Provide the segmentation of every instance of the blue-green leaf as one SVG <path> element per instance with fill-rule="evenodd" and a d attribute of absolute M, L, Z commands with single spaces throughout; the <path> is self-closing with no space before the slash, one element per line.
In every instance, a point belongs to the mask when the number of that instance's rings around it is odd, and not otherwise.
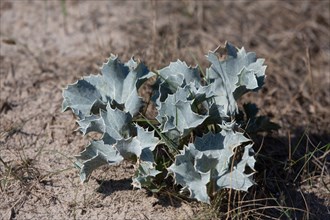
<path fill-rule="evenodd" d="M 78 123 L 83 134 L 91 132 L 97 132 L 102 134 L 102 138 L 89 144 L 86 149 L 77 156 L 78 160 L 76 164 L 80 169 L 80 179 L 85 182 L 95 169 L 106 164 L 115 164 L 125 159 L 136 163 L 137 169 L 133 178 L 133 185 L 138 188 L 145 187 L 157 190 L 163 185 L 154 180 L 166 174 L 166 166 L 169 174 L 173 176 L 176 184 L 182 185 L 181 192 L 189 191 L 189 196 L 203 202 L 210 203 L 209 193 L 223 188 L 228 188 L 245 191 L 254 184 L 252 179 L 255 161 L 251 141 L 238 131 L 237 125 L 233 119 L 237 112 L 237 105 L 236 100 L 249 91 L 256 91 L 262 86 L 265 76 L 264 59 L 257 59 L 255 53 L 249 53 L 226 42 L 225 47 L 219 47 L 214 51 L 208 53 L 207 58 L 211 64 L 202 83 L 198 67 L 189 67 L 186 63 L 179 60 L 160 70 L 155 74 L 151 72 L 141 63 L 131 59 L 126 63 L 121 63 L 116 56 L 111 55 L 107 62 L 103 64 L 100 75 L 86 77 L 67 87 L 63 92 L 64 100 L 62 106 L 63 110 L 71 109 L 79 118 Z M 156 119 L 159 123 L 151 119 L 146 119 L 153 131 L 133 123 L 133 119 L 138 123 L 140 119 L 137 115 L 142 106 L 142 99 L 138 94 L 138 90 L 144 82 L 154 75 L 158 76 L 154 85 L 151 101 L 155 102 L 158 112 Z M 200 137 L 194 135 L 194 143 L 187 143 L 188 138 L 184 138 L 198 127 L 199 129 L 194 134 L 200 134 L 207 129 L 218 133 L 209 132 Z M 164 151 L 168 154 L 164 157 L 157 154 Z M 160 151 L 154 149 L 161 143 Z M 260 119 L 254 124 L 265 122 Z M 161 160 L 164 164 L 155 164 Z"/>
<path fill-rule="evenodd" d="M 116 164 L 123 160 L 123 158 L 119 153 L 112 145 L 107 144 L 103 143 L 105 142 L 101 140 L 99 141 L 92 141 L 88 147 L 76 157 L 79 160 L 75 163 L 80 169 L 80 178 L 82 182 L 84 182 L 88 180 L 88 178 L 93 171 L 99 167 L 106 164 Z"/>
<path fill-rule="evenodd" d="M 102 107 L 105 103 L 110 102 L 114 105 L 119 108 L 123 105 L 126 111 L 127 111 L 134 115 L 138 112 L 142 105 L 141 99 L 138 95 L 137 91 L 142 84 L 149 78 L 154 75 L 154 74 L 149 71 L 144 64 L 135 62 L 133 59 L 124 64 L 119 61 L 117 57 L 112 55 L 109 59 L 107 63 L 103 64 L 101 71 L 102 75 L 98 75 L 86 77 L 74 84 L 68 86 L 63 93 L 64 99 L 62 107 L 65 110 L 71 108 L 75 114 L 79 116 L 82 120 L 85 117 L 90 115 L 93 107 L 97 106 Z"/>
<path fill-rule="evenodd" d="M 181 87 L 192 82 L 195 82 L 200 83 L 201 79 L 199 75 L 199 72 L 198 67 L 188 67 L 186 63 L 179 60 L 175 61 L 177 62 L 171 62 L 170 65 L 158 71 L 160 76 L 161 76 L 161 80 L 167 82 L 170 86 L 172 90 L 173 88 L 172 92 L 175 92 L 177 88 Z"/>
<path fill-rule="evenodd" d="M 81 132 L 85 135 L 90 132 L 94 132 L 103 133 L 105 128 L 104 122 L 102 118 L 98 115 L 89 115 L 91 116 L 87 116 L 83 119 L 78 121 L 78 123 L 80 127 Z"/>
<path fill-rule="evenodd" d="M 153 97 L 153 101 L 159 104 L 165 100 L 169 94 L 172 94 L 176 92 L 178 88 L 183 87 L 189 83 L 193 83 L 200 84 L 201 79 L 199 74 L 199 70 L 197 66 L 195 67 L 190 67 L 184 62 L 178 60 L 175 62 L 171 62 L 170 65 L 158 71 L 159 76 L 160 76 L 154 86 L 159 89 L 158 90 Z"/>
<path fill-rule="evenodd" d="M 190 193 L 190 197 L 209 204 L 209 197 L 207 193 L 207 184 L 210 180 L 210 171 L 204 172 L 200 172 L 195 169 L 195 152 L 190 149 L 185 147 L 183 151 L 182 151 L 180 155 L 176 156 L 175 163 L 171 165 L 168 169 L 169 172 L 174 174 L 175 183 L 180 185 L 183 187 L 182 191 L 188 190 Z"/>
<path fill-rule="evenodd" d="M 142 161 L 154 163 L 154 157 L 152 152 L 153 152 L 156 147 L 160 142 L 159 138 L 155 137 L 154 131 L 148 131 L 141 127 L 137 125 L 136 124 L 137 130 L 137 136 L 134 138 L 138 139 L 139 143 L 139 145 L 141 148 L 141 153 L 139 156 Z"/>
<path fill-rule="evenodd" d="M 132 127 L 131 123 L 132 121 L 132 117 L 130 113 L 122 111 L 119 109 L 114 109 L 108 104 L 106 108 L 106 112 L 105 110 L 101 110 L 100 115 L 103 120 L 104 124 L 104 136 L 107 140 L 110 139 L 119 140 L 127 138 L 131 136 Z"/>
<path fill-rule="evenodd" d="M 197 137 L 194 143 L 187 146 L 175 159 L 175 163 L 171 165 L 168 169 L 170 173 L 173 173 L 175 181 L 185 189 L 190 190 L 190 197 L 205 202 L 209 202 L 209 198 L 207 192 L 207 183 L 216 182 L 216 189 L 227 188 L 231 188 L 239 190 L 247 190 L 253 183 L 251 177 L 253 173 L 247 174 L 245 172 L 245 167 L 247 166 L 254 170 L 254 162 L 252 146 L 251 144 L 246 146 L 241 160 L 236 162 L 233 158 L 237 147 L 250 140 L 244 137 L 242 133 L 235 132 L 229 129 L 224 130 L 220 133 L 213 134 L 209 133 L 201 137 Z M 227 125 L 228 129 L 231 125 Z"/>
<path fill-rule="evenodd" d="M 252 147 L 251 143 L 245 147 L 242 159 L 241 160 L 236 166 L 234 166 L 229 170 L 225 174 L 221 175 L 217 181 L 217 184 L 219 188 L 231 188 L 231 189 L 247 191 L 250 186 L 254 185 L 254 180 L 253 182 L 252 177 L 253 173 L 249 174 L 244 173 L 247 165 L 250 169 L 254 170 L 254 167 L 255 161 L 254 157 L 249 155 L 254 153 Z"/>
<path fill-rule="evenodd" d="M 213 90 L 216 94 L 216 104 L 225 106 L 225 111 L 231 115 L 233 115 L 237 110 L 236 100 L 249 90 L 255 90 L 260 88 L 263 83 L 266 66 L 263 65 L 265 59 L 257 59 L 255 53 L 247 53 L 244 48 L 235 51 L 234 47 L 228 43 L 226 45 L 227 56 L 221 61 L 217 55 L 218 47 L 214 52 L 209 52 L 207 58 L 212 63 L 211 67 L 206 70 L 207 75 L 206 78 L 208 79 L 210 84 L 213 84 Z"/>
<path fill-rule="evenodd" d="M 86 115 L 90 115 L 93 106 L 107 101 L 103 98 L 100 92 L 97 87 L 97 83 L 101 78 L 100 74 L 95 76 L 86 77 L 81 80 L 79 80 L 75 83 L 70 85 L 63 91 L 63 95 L 64 99 L 62 105 L 63 112 L 69 108 L 71 108 L 74 113 L 82 120 Z"/>
<path fill-rule="evenodd" d="M 82 181 L 87 181 L 88 178 L 92 171 L 105 164 L 115 164 L 126 158 L 130 151 L 127 149 L 124 153 L 116 148 L 116 143 L 122 143 L 125 138 L 129 137 L 131 133 L 132 127 L 130 126 L 132 117 L 128 112 L 124 112 L 118 109 L 112 109 L 109 103 L 106 107 L 106 110 L 101 110 L 100 116 L 93 115 L 86 118 L 78 122 L 80 124 L 82 132 L 86 133 L 90 131 L 95 131 L 104 132 L 101 140 L 97 141 L 92 141 L 90 145 L 82 152 L 76 157 L 78 160 L 77 164 L 80 169 L 80 176 Z"/>
<path fill-rule="evenodd" d="M 191 105 L 193 101 L 189 101 L 184 93 L 179 92 L 172 95 L 168 95 L 167 99 L 162 103 L 158 109 L 158 114 L 156 118 L 161 124 L 161 129 L 164 133 L 172 131 L 172 130 L 177 131 L 179 136 L 184 136 L 188 134 L 191 129 L 195 128 L 201 124 L 208 117 L 205 115 L 200 115 L 192 111 Z"/>
<path fill-rule="evenodd" d="M 138 167 L 137 172 L 136 170 L 135 175 L 132 179 L 132 185 L 137 188 L 148 187 L 152 188 L 151 187 L 153 178 L 160 173 L 162 173 L 160 171 L 156 170 L 154 163 L 147 161 L 140 161 Z"/>

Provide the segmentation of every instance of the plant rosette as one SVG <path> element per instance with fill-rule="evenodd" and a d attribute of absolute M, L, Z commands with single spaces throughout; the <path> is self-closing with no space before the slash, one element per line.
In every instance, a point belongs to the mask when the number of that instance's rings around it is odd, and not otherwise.
<path fill-rule="evenodd" d="M 93 171 L 103 165 L 112 165 L 117 164 L 124 160 L 129 160 L 136 164 L 137 169 L 133 178 L 133 186 L 139 188 L 144 187 L 151 190 L 157 190 L 164 178 L 174 178 L 174 183 L 181 186 L 181 192 L 188 192 L 189 197 L 210 204 L 210 195 L 224 188 L 247 191 L 254 183 L 253 178 L 255 160 L 252 141 L 243 135 L 241 125 L 234 120 L 238 112 L 237 100 L 246 93 L 260 89 L 264 83 L 266 66 L 263 59 L 257 59 L 256 54 L 252 52 L 246 52 L 244 48 L 239 49 L 227 42 L 226 45 L 208 53 L 207 58 L 211 65 L 204 73 L 199 67 L 189 67 L 186 63 L 179 60 L 155 72 L 150 71 L 143 63 L 131 59 L 125 63 L 120 62 L 117 56 L 112 55 L 101 68 L 101 74 L 85 77 L 70 85 L 63 92 L 64 101 L 62 107 L 63 111 L 70 109 L 77 117 L 80 131 L 85 135 L 92 131 L 103 135 L 99 140 L 92 140 L 85 149 L 78 155 L 76 164 L 80 171 L 80 177 L 83 182 L 87 181 Z M 157 111 L 157 116 L 153 119 L 145 117 L 145 106 L 149 104 L 144 102 L 138 91 L 145 82 L 152 77 L 156 79 L 150 99 Z"/>

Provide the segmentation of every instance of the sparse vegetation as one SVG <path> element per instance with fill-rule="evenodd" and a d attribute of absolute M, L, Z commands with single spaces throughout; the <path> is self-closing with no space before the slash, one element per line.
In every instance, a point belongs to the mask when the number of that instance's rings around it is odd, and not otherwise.
<path fill-rule="evenodd" d="M 330 202 L 329 154 L 330 150 L 329 126 L 330 122 L 329 58 L 330 12 L 329 1 L 234 1 L 150 1 L 110 1 L 106 2 L 72 1 L 4 1 L 0 2 L 0 208 L 0 219 L 105 219 L 110 216 L 114 219 L 273 219 L 328 219 Z M 99 139 L 100 135 L 91 133 L 84 137 L 76 130 L 75 119 L 69 112 L 61 113 L 62 90 L 68 84 L 78 80 L 81 76 L 99 72 L 99 67 L 110 52 L 118 54 L 122 60 L 129 60 L 131 54 L 143 60 L 153 72 L 176 58 L 183 58 L 189 66 L 198 63 L 202 70 L 209 66 L 203 54 L 227 39 L 237 45 L 243 45 L 247 51 L 255 51 L 259 57 L 266 57 L 267 73 L 266 84 L 257 96 L 248 93 L 238 105 L 240 109 L 245 109 L 244 103 L 255 103 L 260 109 L 256 116 L 265 116 L 282 127 L 277 131 L 270 133 L 262 129 L 256 131 L 253 123 L 259 124 L 265 122 L 246 115 L 237 116 L 252 141 L 256 161 L 254 178 L 256 185 L 250 187 L 247 193 L 223 188 L 214 195 L 210 205 L 201 204 L 177 194 L 178 187 L 165 187 L 152 195 L 144 190 L 133 190 L 131 178 L 135 170 L 132 164 L 124 161 L 120 165 L 101 167 L 93 173 L 88 183 L 82 185 L 75 169 L 73 157 L 83 150 L 88 140 Z M 151 79 L 139 91 L 142 98 L 151 93 Z M 150 106 L 146 118 L 153 118 L 156 114 Z M 148 125 L 141 120 L 140 126 Z"/>

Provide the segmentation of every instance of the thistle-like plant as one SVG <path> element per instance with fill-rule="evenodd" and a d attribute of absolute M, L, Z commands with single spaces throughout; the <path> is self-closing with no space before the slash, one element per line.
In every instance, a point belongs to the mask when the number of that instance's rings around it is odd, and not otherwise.
<path fill-rule="evenodd" d="M 90 132 L 97 132 L 102 134 L 101 139 L 91 141 L 84 151 L 77 157 L 77 165 L 80 170 L 80 177 L 82 181 L 87 181 L 93 170 L 103 165 L 111 165 L 119 163 L 123 160 L 129 160 L 136 164 L 136 171 L 133 180 L 133 186 L 138 188 L 145 187 L 151 189 L 159 188 L 159 182 L 165 178 L 173 178 L 175 184 L 181 185 L 181 192 L 188 192 L 189 197 L 206 203 L 210 203 L 210 195 L 223 188 L 229 188 L 246 191 L 254 184 L 253 177 L 255 160 L 252 141 L 241 132 L 240 124 L 235 121 L 235 117 L 238 113 L 237 100 L 245 93 L 258 90 L 263 84 L 265 75 L 264 59 L 257 59 L 255 53 L 246 52 L 244 48 L 239 49 L 227 42 L 224 47 L 219 47 L 214 51 L 208 53 L 207 58 L 211 64 L 204 74 L 196 67 L 189 67 L 186 63 L 179 60 L 155 72 L 151 72 L 143 63 L 135 61 L 133 58 L 126 63 L 121 63 L 117 57 L 112 55 L 101 69 L 101 74 L 82 78 L 64 90 L 63 110 L 71 109 L 78 118 L 78 123 L 81 131 L 84 135 Z M 153 118 L 147 118 L 144 113 L 145 105 L 138 92 L 142 85 L 152 77 L 156 78 L 150 99 L 157 111 L 157 116 Z"/>

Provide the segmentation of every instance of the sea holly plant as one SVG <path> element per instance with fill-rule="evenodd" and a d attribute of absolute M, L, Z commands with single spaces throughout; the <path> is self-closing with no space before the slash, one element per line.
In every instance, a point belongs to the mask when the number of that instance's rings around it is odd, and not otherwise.
<path fill-rule="evenodd" d="M 132 181 L 133 186 L 139 188 L 144 187 L 154 191 L 160 190 L 164 186 L 164 182 L 177 184 L 181 192 L 190 197 L 206 203 L 210 203 L 210 198 L 218 191 L 225 188 L 247 191 L 254 183 L 253 178 L 255 160 L 252 141 L 243 133 L 242 123 L 234 119 L 240 114 L 236 101 L 247 92 L 259 90 L 263 84 L 265 76 L 265 70 L 264 59 L 257 59 L 256 53 L 246 52 L 244 48 L 239 49 L 227 42 L 225 45 L 209 52 L 206 56 L 211 65 L 203 72 L 198 67 L 189 67 L 186 63 L 179 60 L 157 71 L 152 72 L 141 62 L 131 59 L 124 64 L 113 54 L 101 68 L 101 74 L 85 77 L 70 85 L 63 92 L 63 111 L 70 109 L 77 117 L 80 131 L 85 135 L 91 132 L 96 132 L 102 135 L 100 139 L 91 141 L 86 148 L 78 155 L 76 164 L 80 171 L 80 177 L 83 182 L 87 181 L 94 170 L 101 166 L 117 164 L 124 160 L 130 161 L 136 165 L 136 171 Z M 152 78 L 154 82 L 150 97 L 140 97 L 139 92 L 143 84 Z M 156 118 L 148 118 L 145 110 L 147 105 L 152 105 L 157 112 Z"/>

